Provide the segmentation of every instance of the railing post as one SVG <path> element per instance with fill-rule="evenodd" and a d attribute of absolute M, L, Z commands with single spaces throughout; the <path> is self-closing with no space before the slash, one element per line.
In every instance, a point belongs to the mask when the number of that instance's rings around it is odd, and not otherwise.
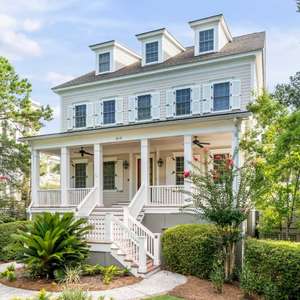
<path fill-rule="evenodd" d="M 61 159 L 60 164 L 61 164 L 60 168 L 61 176 L 61 205 L 65 206 L 68 205 L 68 190 L 69 186 L 70 170 L 70 156 L 69 149 L 66 147 L 62 147 L 61 150 Z"/>
<path fill-rule="evenodd" d="M 138 237 L 139 245 L 139 267 L 138 271 L 141 273 L 146 273 L 147 271 L 147 264 L 146 247 L 147 247 L 146 242 L 146 237 Z"/>
<path fill-rule="evenodd" d="M 112 216 L 111 214 L 107 214 L 105 217 L 105 240 L 110 242 L 111 240 L 112 242 Z"/>
<path fill-rule="evenodd" d="M 154 243 L 154 260 L 153 262 L 154 266 L 159 266 L 160 264 L 160 258 L 161 242 L 161 234 L 159 233 L 155 233 L 154 236 L 155 236 Z"/>

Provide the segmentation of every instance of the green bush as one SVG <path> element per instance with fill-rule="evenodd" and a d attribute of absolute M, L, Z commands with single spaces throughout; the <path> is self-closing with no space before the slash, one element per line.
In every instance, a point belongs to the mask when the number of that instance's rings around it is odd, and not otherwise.
<path fill-rule="evenodd" d="M 210 273 L 212 270 L 213 263 L 218 251 L 219 239 L 215 228 L 213 225 L 205 224 L 189 224 L 185 225 L 179 225 L 166 230 L 162 237 L 162 249 L 164 260 L 166 267 L 172 271 L 188 275 L 194 275 L 203 278 L 208 278 Z"/>
<path fill-rule="evenodd" d="M 82 219 L 76 220 L 72 213 L 59 214 L 44 213 L 36 216 L 31 224 L 27 225 L 25 230 L 21 230 L 13 237 L 21 241 L 22 247 L 20 251 L 20 261 L 25 263 L 32 277 L 41 276 L 53 278 L 55 269 L 63 269 L 69 266 L 75 266 L 80 264 L 88 257 L 89 249 L 87 242 L 84 237 L 86 233 L 90 230 L 90 226 L 86 226 L 86 220 Z"/>
<path fill-rule="evenodd" d="M 241 286 L 245 292 L 251 295 L 255 293 L 262 295 L 268 300 L 274 299 L 278 300 L 295 299 L 300 299 L 300 243 L 280 241 L 259 240 L 250 239 L 246 241 L 245 260 L 244 267 L 241 276 Z"/>
<path fill-rule="evenodd" d="M 0 224 L 0 250 L 1 248 L 0 255 L 0 261 L 5 261 L 14 260 L 17 258 L 18 246 L 18 241 L 14 241 L 11 237 L 12 234 L 16 233 L 18 229 L 25 229 L 27 224 L 30 222 L 28 221 L 16 221 L 18 222 L 13 222 Z"/>

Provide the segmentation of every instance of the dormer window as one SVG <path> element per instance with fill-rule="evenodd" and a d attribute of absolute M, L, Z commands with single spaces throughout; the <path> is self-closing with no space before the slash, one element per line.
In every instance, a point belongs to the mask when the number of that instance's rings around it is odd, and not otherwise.
<path fill-rule="evenodd" d="M 146 64 L 158 62 L 159 57 L 158 59 L 159 53 L 158 55 L 159 48 L 158 41 L 153 41 L 155 42 L 150 42 L 145 44 L 145 46 Z"/>
<path fill-rule="evenodd" d="M 207 29 L 209 30 L 204 30 L 199 32 L 199 53 L 209 52 L 214 50 L 214 29 Z"/>
<path fill-rule="evenodd" d="M 99 73 L 103 73 L 111 71 L 110 70 L 110 52 L 105 52 L 107 53 L 103 53 L 99 54 Z"/>

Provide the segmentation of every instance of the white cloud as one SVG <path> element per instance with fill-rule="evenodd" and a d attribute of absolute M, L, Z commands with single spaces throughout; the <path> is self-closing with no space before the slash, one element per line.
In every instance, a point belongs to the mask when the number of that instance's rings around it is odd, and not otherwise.
<path fill-rule="evenodd" d="M 39 30 L 41 27 L 41 22 L 37 20 L 29 19 L 25 19 L 23 23 L 23 27 L 25 31 L 31 32 Z"/>
<path fill-rule="evenodd" d="M 46 80 L 49 82 L 54 86 L 70 80 L 74 78 L 74 76 L 63 74 L 55 72 L 48 72 L 46 76 Z"/>

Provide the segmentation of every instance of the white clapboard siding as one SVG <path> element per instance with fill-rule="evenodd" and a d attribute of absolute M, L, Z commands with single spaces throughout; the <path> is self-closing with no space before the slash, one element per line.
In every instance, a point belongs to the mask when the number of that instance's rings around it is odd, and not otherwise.
<path fill-rule="evenodd" d="M 236 80 L 232 80 L 230 84 L 230 105 L 231 109 L 240 109 L 241 107 L 241 81 L 237 79 Z"/>
<path fill-rule="evenodd" d="M 94 120 L 95 126 L 101 126 L 101 105 L 100 101 L 98 101 L 94 103 Z"/>
<path fill-rule="evenodd" d="M 199 85 L 197 85 L 192 88 L 192 114 L 194 115 L 201 114 L 201 86 Z"/>
<path fill-rule="evenodd" d="M 68 130 L 73 129 L 74 125 L 74 107 L 75 106 L 71 105 L 69 107 L 68 105 L 67 116 L 67 128 Z"/>
<path fill-rule="evenodd" d="M 118 124 L 122 124 L 123 122 L 123 99 L 122 97 L 118 97 L 118 99 L 117 97 L 115 101 L 116 103 L 116 123 Z"/>
<path fill-rule="evenodd" d="M 123 191 L 123 160 L 117 160 L 115 164 L 115 184 L 117 191 Z"/>
<path fill-rule="evenodd" d="M 128 99 L 128 122 L 135 122 L 136 120 L 136 96 L 129 96 Z"/>
<path fill-rule="evenodd" d="M 207 113 L 211 112 L 212 106 L 212 85 L 210 84 L 204 84 L 203 87 L 202 108 L 203 113 Z"/>
<path fill-rule="evenodd" d="M 171 157 L 167 157 L 166 160 L 166 185 L 175 185 L 176 183 L 176 167 L 175 160 Z"/>
<path fill-rule="evenodd" d="M 166 91 L 166 118 L 170 118 L 174 117 L 174 107 L 175 97 L 174 90 L 172 89 L 170 89 Z"/>
<path fill-rule="evenodd" d="M 86 123 L 86 127 L 93 127 L 94 125 L 94 104 L 92 103 L 87 103 L 87 108 Z"/>
<path fill-rule="evenodd" d="M 159 92 L 155 92 L 151 94 L 151 116 L 153 120 L 157 120 L 160 119 L 160 94 Z"/>

